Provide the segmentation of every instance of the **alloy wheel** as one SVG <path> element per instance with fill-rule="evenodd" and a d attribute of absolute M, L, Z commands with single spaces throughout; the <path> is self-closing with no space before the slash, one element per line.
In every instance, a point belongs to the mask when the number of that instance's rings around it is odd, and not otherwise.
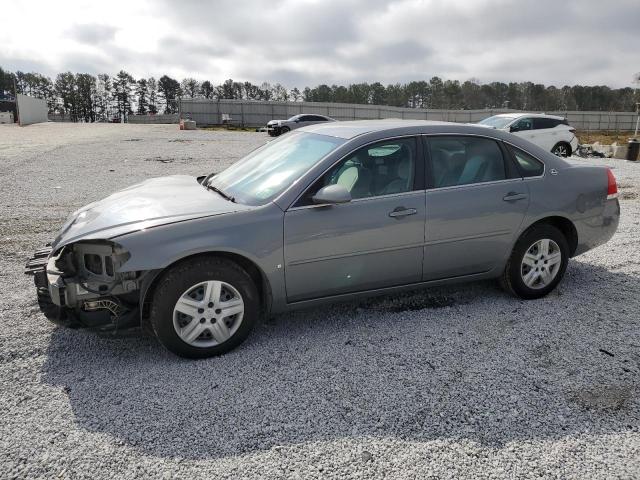
<path fill-rule="evenodd" d="M 553 151 L 554 154 L 560 157 L 564 157 L 564 158 L 568 157 L 568 149 L 566 145 L 561 144 L 557 146 L 556 146 Z"/>

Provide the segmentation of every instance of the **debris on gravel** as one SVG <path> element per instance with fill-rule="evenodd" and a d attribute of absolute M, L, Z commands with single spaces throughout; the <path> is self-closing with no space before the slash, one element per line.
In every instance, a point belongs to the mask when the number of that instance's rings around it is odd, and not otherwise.
<path fill-rule="evenodd" d="M 201 175 L 221 170 L 269 139 L 264 133 L 213 131 L 179 131 L 175 125 L 67 124 L 51 123 L 26 127 L 0 126 L 0 321 L 0 477 L 5 478 L 439 478 L 640 478 L 640 257 L 640 164 L 612 159 L 576 159 L 611 166 L 621 186 L 621 224 L 611 242 L 572 260 L 560 288 L 544 299 L 526 302 L 509 296 L 490 281 L 413 292 L 291 313 L 264 321 L 241 347 L 222 357 L 190 362 L 171 355 L 153 338 L 136 331 L 118 337 L 55 327 L 39 312 L 31 279 L 21 274 L 26 257 L 52 238 L 70 211 L 148 177 L 175 174 Z"/>

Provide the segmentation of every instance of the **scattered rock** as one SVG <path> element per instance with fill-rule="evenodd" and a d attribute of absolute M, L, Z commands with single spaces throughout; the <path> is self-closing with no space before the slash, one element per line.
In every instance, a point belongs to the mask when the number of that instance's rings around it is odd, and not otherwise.
<path fill-rule="evenodd" d="M 594 410 L 619 410 L 623 408 L 631 398 L 631 391 L 628 387 L 610 386 L 603 386 L 603 387 L 580 391 L 575 393 L 570 396 L 571 400 L 578 404 L 585 409 Z"/>

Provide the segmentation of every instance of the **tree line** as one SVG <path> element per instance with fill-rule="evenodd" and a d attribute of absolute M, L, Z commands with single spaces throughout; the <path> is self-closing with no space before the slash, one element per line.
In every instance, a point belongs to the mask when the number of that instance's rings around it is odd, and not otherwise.
<path fill-rule="evenodd" d="M 269 101 L 300 101 L 386 105 L 401 107 L 435 109 L 505 109 L 551 111 L 582 110 L 605 111 L 633 111 L 639 98 L 636 91 L 629 87 L 616 89 L 605 86 L 547 86 L 530 82 L 493 82 L 484 84 L 475 79 L 465 81 L 445 80 L 435 76 L 428 80 L 383 85 L 379 82 L 344 85 L 320 85 L 312 87 L 289 89 L 280 84 L 241 82 L 230 79 L 216 86 L 208 80 L 200 81 L 193 78 L 186 78 L 180 81 L 165 75 L 157 79 L 153 77 L 136 79 L 123 69 L 115 75 L 64 72 L 57 75 L 54 80 L 39 73 L 9 72 L 0 68 L 0 98 L 21 93 L 47 100 L 50 113 L 66 114 L 72 121 L 119 121 L 133 114 L 177 113 L 180 98 L 264 100 Z"/>

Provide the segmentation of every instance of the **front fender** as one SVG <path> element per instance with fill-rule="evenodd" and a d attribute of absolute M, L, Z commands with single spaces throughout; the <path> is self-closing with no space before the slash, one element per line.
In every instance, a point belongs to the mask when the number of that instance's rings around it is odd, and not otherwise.
<path fill-rule="evenodd" d="M 143 271 L 160 271 L 180 260 L 196 254 L 218 252 L 234 254 L 241 256 L 255 264 L 264 274 L 271 290 L 274 305 L 285 299 L 283 240 L 283 223 L 284 213 L 276 204 L 271 204 L 247 211 L 197 219 L 156 227 L 119 236 L 114 239 L 130 254 L 129 260 L 120 267 L 120 272 Z"/>

